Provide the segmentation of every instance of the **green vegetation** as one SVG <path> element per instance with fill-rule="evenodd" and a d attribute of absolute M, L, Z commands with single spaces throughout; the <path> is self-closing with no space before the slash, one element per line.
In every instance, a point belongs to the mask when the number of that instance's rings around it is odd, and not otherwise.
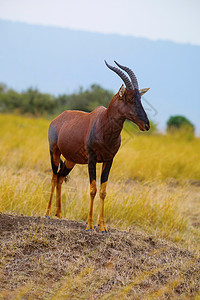
<path fill-rule="evenodd" d="M 194 134 L 195 127 L 194 126 L 186 117 L 178 115 L 179 116 L 171 116 L 167 122 L 167 129 L 169 132 L 173 132 L 177 130 L 182 130 L 189 131 Z"/>

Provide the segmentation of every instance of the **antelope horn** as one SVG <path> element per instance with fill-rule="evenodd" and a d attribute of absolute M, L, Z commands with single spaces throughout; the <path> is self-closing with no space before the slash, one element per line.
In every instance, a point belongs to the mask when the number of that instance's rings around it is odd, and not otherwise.
<path fill-rule="evenodd" d="M 119 75 L 124 82 L 126 86 L 127 90 L 132 90 L 133 88 L 131 83 L 128 77 L 119 69 L 115 67 L 113 67 L 106 62 L 106 61 L 105 59 L 105 63 L 107 67 Z"/>
<path fill-rule="evenodd" d="M 127 72 L 131 79 L 131 81 L 133 85 L 133 87 L 139 90 L 139 87 L 137 79 L 133 71 L 129 68 L 121 65 L 115 61 L 114 61 L 117 65 L 119 67 L 125 71 Z"/>

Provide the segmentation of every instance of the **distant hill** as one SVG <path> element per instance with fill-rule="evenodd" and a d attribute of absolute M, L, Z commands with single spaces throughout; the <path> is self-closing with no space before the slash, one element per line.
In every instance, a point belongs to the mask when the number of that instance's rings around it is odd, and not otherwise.
<path fill-rule="evenodd" d="M 123 83 L 119 77 L 105 67 L 104 58 L 111 64 L 114 59 L 132 68 L 137 75 L 140 87 L 152 87 L 145 98 L 156 109 L 153 109 L 146 101 L 144 105 L 151 119 L 160 124 L 160 128 L 163 128 L 169 116 L 177 114 L 186 116 L 197 128 L 200 133 L 200 104 L 198 92 L 200 73 L 200 47 L 187 44 L 178 44 L 167 41 L 153 41 L 143 38 L 106 34 L 92 33 L 60 28 L 26 24 L 0 20 L 0 81 L 17 90 L 22 90 L 31 86 L 36 87 L 43 92 L 47 92 L 55 94 L 70 93 L 78 90 L 81 85 L 84 89 L 93 83 L 97 83 L 116 92 Z"/>

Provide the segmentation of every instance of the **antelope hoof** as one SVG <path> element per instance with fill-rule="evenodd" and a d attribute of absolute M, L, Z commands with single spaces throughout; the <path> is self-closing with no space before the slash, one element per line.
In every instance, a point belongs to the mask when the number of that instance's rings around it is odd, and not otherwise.
<path fill-rule="evenodd" d="M 92 231 L 94 229 L 93 225 L 88 223 L 86 229 L 86 231 Z"/>
<path fill-rule="evenodd" d="M 105 222 L 99 222 L 99 232 L 102 233 L 107 233 L 108 231 L 104 223 Z"/>
<path fill-rule="evenodd" d="M 44 218 L 49 219 L 51 218 L 47 215 L 46 214 Z"/>
<path fill-rule="evenodd" d="M 93 222 L 92 220 L 87 220 L 87 224 L 86 231 L 90 231 L 94 229 Z"/>
<path fill-rule="evenodd" d="M 61 212 L 58 212 L 54 215 L 60 219 L 62 219 L 62 215 Z"/>

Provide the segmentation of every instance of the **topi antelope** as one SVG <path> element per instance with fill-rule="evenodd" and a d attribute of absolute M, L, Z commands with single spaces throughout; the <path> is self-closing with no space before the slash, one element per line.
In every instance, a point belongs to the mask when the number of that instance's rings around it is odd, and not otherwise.
<path fill-rule="evenodd" d="M 106 195 L 106 189 L 109 173 L 112 165 L 113 159 L 119 149 L 121 142 L 121 138 L 120 134 L 122 130 L 124 122 L 127 119 L 137 124 L 141 131 L 148 131 L 150 127 L 149 121 L 142 105 L 141 100 L 141 96 L 149 90 L 148 88 L 139 90 L 137 79 L 132 70 L 115 62 L 119 68 L 111 66 L 105 61 L 106 66 L 120 76 L 124 83 L 111 101 L 107 109 L 102 106 L 98 107 L 90 113 L 79 111 L 65 111 L 52 121 L 50 125 L 48 135 L 52 169 L 53 171 L 51 193 L 45 217 L 49 218 L 53 194 L 56 186 L 56 216 L 61 219 L 61 187 L 64 180 L 76 164 L 88 164 L 88 168 L 90 181 L 90 207 L 87 222 L 86 230 L 93 230 L 93 203 L 97 191 L 96 184 L 96 163 L 103 163 L 102 167 L 100 193 L 100 211 L 98 224 L 100 232 L 108 232 L 104 220 L 104 202 Z M 129 75 L 130 79 L 123 73 L 120 69 L 124 70 Z M 64 163 L 60 158 L 61 154 L 65 157 Z"/>

